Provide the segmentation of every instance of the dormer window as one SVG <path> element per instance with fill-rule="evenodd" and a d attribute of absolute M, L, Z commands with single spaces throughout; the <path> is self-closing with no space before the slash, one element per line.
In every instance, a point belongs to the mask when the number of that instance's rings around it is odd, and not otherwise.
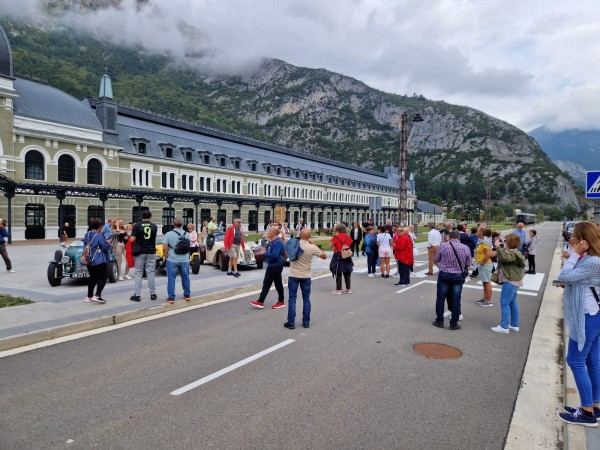
<path fill-rule="evenodd" d="M 190 162 L 193 160 L 193 156 L 192 152 L 188 152 L 190 151 L 186 152 L 185 153 L 185 161 Z"/>
<path fill-rule="evenodd" d="M 292 170 L 288 169 L 286 171 L 286 176 L 290 177 L 291 175 L 291 171 Z"/>
<path fill-rule="evenodd" d="M 160 149 L 161 147 L 162 153 L 164 158 L 173 159 L 175 154 L 174 149 L 176 146 L 171 143 L 165 142 L 161 143 L 159 143 Z"/>
<path fill-rule="evenodd" d="M 209 155 L 205 155 L 207 154 L 203 155 L 203 163 L 206 164 L 210 164 L 210 159 Z"/>
<path fill-rule="evenodd" d="M 264 170 L 266 174 L 271 174 L 272 172 L 272 165 L 269 163 L 262 163 Z"/>
<path fill-rule="evenodd" d="M 241 158 L 237 157 L 229 157 L 230 160 L 234 169 L 240 169 L 241 167 Z"/>
<path fill-rule="evenodd" d="M 307 180 L 308 178 L 308 173 L 304 172 L 304 179 Z"/>
<path fill-rule="evenodd" d="M 149 140 L 142 138 L 130 138 L 133 144 L 135 151 L 140 154 L 147 154 L 148 151 L 147 146 L 150 142 Z"/>
<path fill-rule="evenodd" d="M 281 175 L 281 168 L 276 168 L 276 173 L 277 175 Z"/>
<path fill-rule="evenodd" d="M 256 163 L 251 163 L 250 166 L 250 170 L 256 172 L 257 168 Z"/>
<path fill-rule="evenodd" d="M 295 173 L 295 177 L 298 178 L 300 178 L 300 171 L 296 171 Z"/>

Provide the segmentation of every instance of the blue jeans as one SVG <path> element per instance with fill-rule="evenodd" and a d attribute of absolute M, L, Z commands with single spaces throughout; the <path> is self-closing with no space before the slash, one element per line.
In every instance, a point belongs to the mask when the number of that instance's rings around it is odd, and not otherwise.
<path fill-rule="evenodd" d="M 461 295 L 464 282 L 464 277 L 460 274 L 451 273 L 440 271 L 438 277 L 437 285 L 436 308 L 436 321 L 440 324 L 444 322 L 443 314 L 446 298 L 448 298 L 448 305 L 449 309 L 452 313 L 450 320 L 450 325 L 453 326 L 457 324 L 461 313 Z"/>
<path fill-rule="evenodd" d="M 397 260 L 397 263 L 399 271 L 399 279 L 398 283 L 407 285 L 410 284 L 410 266 L 401 262 L 400 260 Z"/>
<path fill-rule="evenodd" d="M 569 340 L 567 362 L 572 371 L 581 400 L 581 406 L 588 407 L 592 407 L 594 402 L 600 402 L 600 311 L 594 315 L 585 314 L 585 329 L 586 341 L 582 351 L 579 351 L 577 342 L 572 339 Z"/>
<path fill-rule="evenodd" d="M 287 322 L 290 324 L 295 324 L 296 312 L 296 302 L 298 285 L 300 286 L 303 300 L 303 306 L 302 319 L 303 325 L 309 325 L 310 321 L 311 305 L 310 299 L 311 289 L 311 278 L 302 278 L 288 277 L 288 284 L 289 293 L 288 304 L 288 313 Z"/>
<path fill-rule="evenodd" d="M 190 289 L 189 266 L 189 262 L 180 262 L 180 263 L 169 261 L 167 258 L 166 265 L 166 271 L 168 279 L 167 288 L 168 299 L 175 299 L 175 283 L 178 271 L 180 272 L 184 298 L 190 297 Z"/>
<path fill-rule="evenodd" d="M 510 326 L 519 327 L 519 309 L 517 301 L 517 295 L 518 287 L 505 281 L 502 285 L 500 301 L 501 307 L 501 319 L 500 326 L 506 329 Z"/>
<path fill-rule="evenodd" d="M 376 267 L 377 257 L 376 253 L 371 250 L 366 251 L 367 259 L 367 263 L 368 273 L 376 273 Z"/>

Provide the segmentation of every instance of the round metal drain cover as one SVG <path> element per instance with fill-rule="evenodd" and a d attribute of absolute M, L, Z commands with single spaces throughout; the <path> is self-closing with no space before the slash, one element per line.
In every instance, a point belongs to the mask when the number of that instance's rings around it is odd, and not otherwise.
<path fill-rule="evenodd" d="M 445 344 L 433 343 L 422 343 L 414 345 L 413 350 L 417 353 L 428 358 L 433 359 L 456 359 L 462 356 L 462 352 L 455 348 Z"/>

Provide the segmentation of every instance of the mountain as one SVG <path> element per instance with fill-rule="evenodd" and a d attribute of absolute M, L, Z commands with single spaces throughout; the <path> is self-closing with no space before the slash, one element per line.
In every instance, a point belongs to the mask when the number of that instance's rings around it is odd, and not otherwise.
<path fill-rule="evenodd" d="M 121 47 L 89 34 L 83 34 L 54 22 L 50 24 L 23 23 L 1 16 L 0 22 L 11 40 L 16 76 L 34 76 L 79 98 L 96 95 L 100 78 L 106 70 L 111 76 L 116 100 L 121 103 L 259 139 L 297 150 L 380 170 L 387 166 L 398 166 L 401 114 L 408 110 L 418 111 L 425 121 L 413 124 L 408 142 L 409 170 L 415 173 L 419 198 L 456 207 L 458 212 L 482 208 L 489 184 L 492 203 L 516 205 L 525 210 L 534 210 L 543 205 L 579 207 L 578 194 L 571 179 L 556 167 L 534 139 L 512 125 L 471 108 L 429 100 L 420 95 L 406 96 L 386 93 L 372 88 L 358 80 L 326 70 L 297 67 L 280 60 L 268 59 L 243 73 L 234 75 L 216 74 L 185 62 L 174 60 L 169 54 L 155 54 L 143 48 Z"/>
<path fill-rule="evenodd" d="M 559 168 L 570 175 L 579 185 L 585 186 L 585 171 L 600 170 L 600 131 L 596 130 L 568 130 L 560 132 L 553 132 L 544 127 L 540 127 L 529 132 L 528 134 L 537 140 L 543 150 Z"/>

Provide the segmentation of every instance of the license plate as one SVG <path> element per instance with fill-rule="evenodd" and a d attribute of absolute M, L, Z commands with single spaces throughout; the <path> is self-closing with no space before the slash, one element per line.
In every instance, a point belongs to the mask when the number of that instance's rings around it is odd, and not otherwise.
<path fill-rule="evenodd" d="M 70 279 L 71 278 L 81 278 L 89 276 L 87 272 L 77 272 L 79 273 L 75 273 L 69 274 Z"/>

